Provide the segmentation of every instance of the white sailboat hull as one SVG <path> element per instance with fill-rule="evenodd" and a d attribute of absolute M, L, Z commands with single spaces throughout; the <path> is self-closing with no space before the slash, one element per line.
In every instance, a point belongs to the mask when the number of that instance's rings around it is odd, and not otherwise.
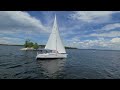
<path fill-rule="evenodd" d="M 62 59 L 67 58 L 67 54 L 63 54 L 57 53 L 58 54 L 54 53 L 47 53 L 43 54 L 38 54 L 36 57 L 36 59 L 61 59 L 64 58 Z"/>

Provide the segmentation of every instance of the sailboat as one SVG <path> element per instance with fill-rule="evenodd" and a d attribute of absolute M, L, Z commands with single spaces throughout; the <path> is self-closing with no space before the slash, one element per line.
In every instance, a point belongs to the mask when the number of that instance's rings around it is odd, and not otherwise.
<path fill-rule="evenodd" d="M 41 53 L 37 53 L 36 59 L 58 59 L 67 58 L 67 56 L 65 48 L 63 45 L 62 40 L 61 40 L 58 28 L 56 14 L 55 17 L 53 26 L 52 31 L 49 38 L 44 50 L 47 52 Z"/>

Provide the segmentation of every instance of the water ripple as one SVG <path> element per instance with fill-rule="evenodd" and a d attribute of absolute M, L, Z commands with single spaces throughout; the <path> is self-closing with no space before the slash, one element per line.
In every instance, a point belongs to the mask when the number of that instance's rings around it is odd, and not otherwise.
<path fill-rule="evenodd" d="M 22 65 L 13 65 L 15 66 L 11 66 L 6 69 L 13 68 L 22 67 Z"/>
<path fill-rule="evenodd" d="M 116 51 L 112 51 L 92 50 L 83 50 L 69 49 L 67 50 L 68 56 L 68 58 L 64 60 L 53 60 L 39 61 L 35 60 L 36 55 L 36 51 L 30 51 L 26 52 L 22 51 L 19 50 L 23 47 L 15 46 L 0 46 L 0 51 L 1 49 L 0 56 L 0 79 L 41 79 L 119 79 L 120 77 L 120 52 Z M 93 53 L 94 52 L 96 53 Z"/>

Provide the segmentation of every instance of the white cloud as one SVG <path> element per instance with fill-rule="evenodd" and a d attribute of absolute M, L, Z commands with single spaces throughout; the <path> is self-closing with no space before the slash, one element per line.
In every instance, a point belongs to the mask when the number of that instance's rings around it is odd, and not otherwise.
<path fill-rule="evenodd" d="M 75 14 L 71 14 L 70 17 L 74 19 L 81 20 L 85 22 L 92 22 L 96 23 L 97 21 L 97 23 L 101 22 L 105 22 L 111 19 L 111 15 L 115 13 L 118 13 L 120 11 L 77 11 L 75 12 L 73 13 Z"/>
<path fill-rule="evenodd" d="M 78 36 L 76 36 L 74 37 L 69 40 L 66 41 L 75 42 L 73 43 L 78 42 L 80 41 L 80 37 Z"/>
<path fill-rule="evenodd" d="M 114 38 L 110 41 L 113 43 L 119 43 L 120 45 L 120 38 L 116 37 L 118 38 Z"/>
<path fill-rule="evenodd" d="M 103 27 L 97 31 L 108 31 L 113 30 L 117 28 L 120 28 L 120 23 L 115 23 L 111 24 L 108 24 Z"/>
<path fill-rule="evenodd" d="M 0 43 L 5 44 L 22 44 L 20 43 L 24 41 L 24 40 L 20 38 L 16 38 L 6 37 L 1 37 L 0 39 Z"/>
<path fill-rule="evenodd" d="M 112 38 L 111 40 L 99 39 L 101 38 L 94 40 L 87 40 L 75 42 L 71 42 L 70 46 L 72 47 L 76 47 L 82 49 L 103 49 L 116 50 L 120 50 L 120 38 Z"/>
<path fill-rule="evenodd" d="M 111 48 L 115 50 L 120 50 L 120 38 L 116 37 L 118 38 L 112 38 L 110 41 L 111 45 L 112 43 Z"/>
<path fill-rule="evenodd" d="M 120 36 L 120 31 L 112 31 L 110 32 L 97 34 L 97 33 L 90 34 L 89 36 L 102 37 L 116 37 Z"/>
<path fill-rule="evenodd" d="M 65 30 L 67 31 L 60 32 L 61 37 L 69 37 L 77 34 L 79 32 L 76 32 L 72 30 L 67 29 L 70 31 Z"/>
<path fill-rule="evenodd" d="M 118 38 L 113 38 L 108 40 L 103 38 L 99 38 L 95 40 L 84 40 L 80 41 L 82 40 L 76 41 L 72 40 L 74 41 L 68 41 L 69 43 L 68 42 L 69 46 L 74 47 L 76 47 L 82 49 L 103 49 L 116 50 L 120 50 L 120 38 L 116 37 Z"/>
<path fill-rule="evenodd" d="M 12 35 L 12 37 L 16 37 L 23 36 L 22 38 L 24 39 L 32 37 L 34 35 L 40 35 L 42 32 L 42 34 L 44 33 L 48 33 L 50 29 L 48 29 L 50 28 L 46 26 L 41 23 L 41 21 L 34 17 L 29 14 L 29 13 L 21 11 L 0 11 L 0 33 L 1 37 L 0 39 L 0 43 L 6 43 L 11 44 L 9 43 L 16 44 L 20 44 L 25 41 L 20 38 L 11 38 Z M 10 36 L 11 37 L 8 37 L 6 36 Z"/>
<path fill-rule="evenodd" d="M 86 49 L 97 48 L 95 47 L 99 48 L 97 47 L 102 48 L 107 47 L 107 43 L 109 42 L 107 42 L 103 39 L 100 38 L 96 40 L 86 40 L 80 41 L 82 40 L 76 41 L 71 41 L 74 42 L 70 45 L 73 47 L 77 47 L 82 49 Z"/>
<path fill-rule="evenodd" d="M 84 42 L 82 46 L 86 47 L 87 48 L 93 48 L 100 47 L 98 48 L 102 47 L 100 48 L 107 47 L 107 43 L 109 42 L 107 42 L 103 39 L 98 39 L 96 40 L 86 40 L 82 42 Z M 79 41 L 79 43 L 80 43 L 80 42 Z"/>
<path fill-rule="evenodd" d="M 47 31 L 47 28 L 42 24 L 40 20 L 36 19 L 36 18 L 31 16 L 29 13 L 20 11 L 0 11 L 0 29 L 1 33 L 4 32 L 8 31 L 13 32 L 17 32 L 15 33 L 20 32 L 26 32 L 26 33 L 31 31 L 32 33 L 37 32 L 43 31 L 41 32 L 45 31 L 43 32 Z"/>

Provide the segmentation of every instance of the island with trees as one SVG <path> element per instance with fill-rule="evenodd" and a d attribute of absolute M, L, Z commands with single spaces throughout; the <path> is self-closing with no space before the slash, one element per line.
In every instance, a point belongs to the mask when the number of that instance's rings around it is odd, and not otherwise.
<path fill-rule="evenodd" d="M 24 46 L 25 47 L 20 50 L 38 50 L 39 49 L 39 45 L 36 43 L 31 42 L 33 41 L 27 40 L 26 39 Z"/>

